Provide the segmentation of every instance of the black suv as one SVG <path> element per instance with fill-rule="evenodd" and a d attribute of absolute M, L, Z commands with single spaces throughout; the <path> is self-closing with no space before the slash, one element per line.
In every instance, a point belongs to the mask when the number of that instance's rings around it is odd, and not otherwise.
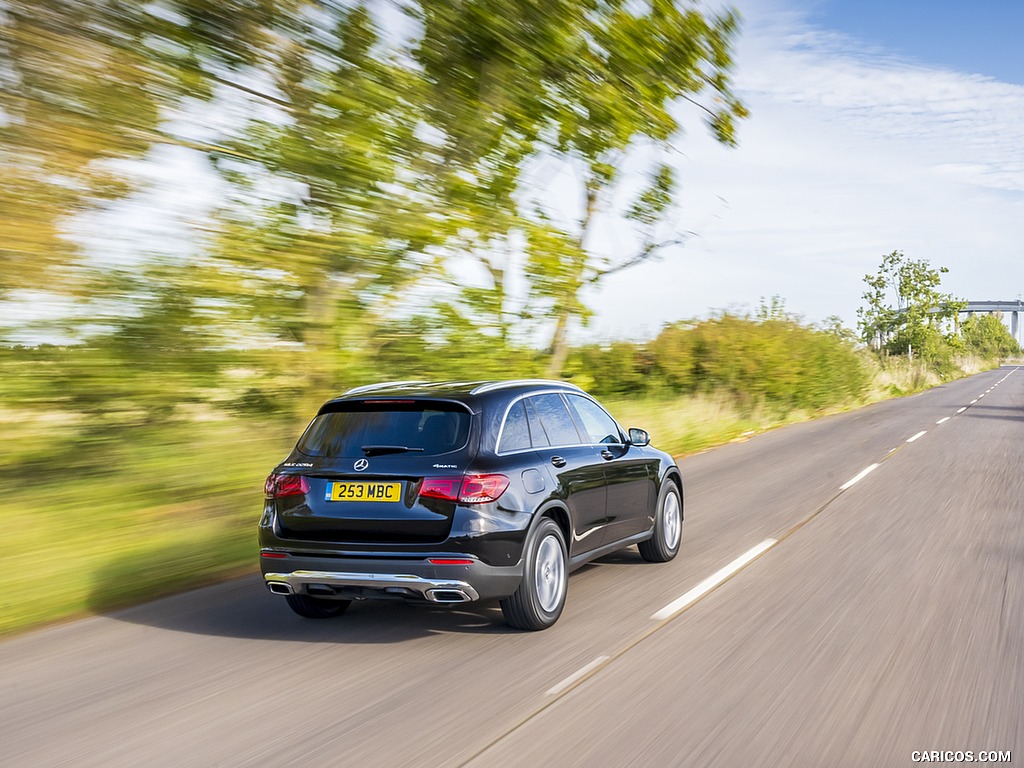
<path fill-rule="evenodd" d="M 576 386 L 557 381 L 515 380 L 488 382 L 396 382 L 356 388 L 323 405 L 290 454 L 266 480 L 264 510 L 259 529 L 262 574 L 271 593 L 284 595 L 291 609 L 305 618 L 324 618 L 342 613 L 353 599 L 386 598 L 445 604 L 497 598 L 508 623 L 520 629 L 539 630 L 553 625 L 564 608 L 568 572 L 600 556 L 636 543 L 646 561 L 667 562 L 679 551 L 684 499 L 680 472 L 672 456 L 649 446 L 649 434 L 639 429 L 622 430 L 600 404 Z"/>

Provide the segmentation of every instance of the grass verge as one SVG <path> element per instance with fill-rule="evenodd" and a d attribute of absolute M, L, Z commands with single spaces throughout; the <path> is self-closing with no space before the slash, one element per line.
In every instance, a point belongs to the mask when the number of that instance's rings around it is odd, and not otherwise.
<path fill-rule="evenodd" d="M 0 453 L 0 515 L 7 522 L 4 546 L 5 591 L 0 599 L 0 634 L 125 605 L 210 582 L 254 565 L 256 524 L 262 511 L 262 485 L 267 473 L 286 451 L 292 437 L 255 422 L 206 421 L 147 430 L 129 430 L 119 439 L 92 440 L 74 456 L 63 456 L 63 472 L 32 462 L 10 467 L 13 452 L 23 459 L 26 441 L 49 441 L 53 435 L 38 430 L 22 433 Z"/>

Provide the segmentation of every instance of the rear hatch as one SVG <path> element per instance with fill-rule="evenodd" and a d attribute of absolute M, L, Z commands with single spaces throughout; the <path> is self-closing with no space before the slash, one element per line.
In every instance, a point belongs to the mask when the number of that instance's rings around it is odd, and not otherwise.
<path fill-rule="evenodd" d="M 336 402 L 324 406 L 297 443 L 296 450 L 281 469 L 286 480 L 275 485 L 291 492 L 275 493 L 274 482 L 268 483 L 268 492 L 275 497 L 280 532 L 284 538 L 320 541 L 364 543 L 431 543 L 444 541 L 449 535 L 456 502 L 422 496 L 424 479 L 461 473 L 466 467 L 473 417 L 465 405 L 453 401 L 380 399 Z"/>

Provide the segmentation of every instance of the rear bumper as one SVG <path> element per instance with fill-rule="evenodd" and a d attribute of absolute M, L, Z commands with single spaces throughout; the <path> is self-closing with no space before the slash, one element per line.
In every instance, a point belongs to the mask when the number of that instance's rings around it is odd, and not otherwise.
<path fill-rule="evenodd" d="M 298 570 L 288 573 L 271 572 L 263 575 L 269 590 L 276 594 L 308 594 L 313 596 L 336 597 L 342 598 L 353 593 L 363 597 L 371 596 L 421 599 L 435 603 L 454 603 L 475 601 L 481 598 L 475 587 L 464 581 L 453 580 L 429 579 L 411 574 L 366 573 Z"/>
<path fill-rule="evenodd" d="M 514 593 L 522 580 L 522 563 L 510 566 L 492 566 L 474 558 L 472 564 L 432 564 L 426 555 L 418 557 L 372 556 L 340 556 L 334 553 L 315 553 L 307 551 L 286 551 L 265 548 L 260 559 L 265 584 L 271 592 L 282 595 L 295 594 L 338 599 L 400 599 L 433 603 L 459 603 L 507 597 Z M 454 557 L 451 553 L 439 554 L 434 557 Z"/>

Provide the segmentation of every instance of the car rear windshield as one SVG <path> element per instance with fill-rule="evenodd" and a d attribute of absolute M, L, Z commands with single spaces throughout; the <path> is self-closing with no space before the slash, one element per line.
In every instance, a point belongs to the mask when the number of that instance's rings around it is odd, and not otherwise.
<path fill-rule="evenodd" d="M 471 414 L 457 404 L 426 401 L 359 401 L 336 404 L 329 412 L 318 414 L 297 443 L 298 450 L 309 457 L 343 458 L 406 453 L 418 456 L 433 456 L 460 450 L 468 443 Z"/>

